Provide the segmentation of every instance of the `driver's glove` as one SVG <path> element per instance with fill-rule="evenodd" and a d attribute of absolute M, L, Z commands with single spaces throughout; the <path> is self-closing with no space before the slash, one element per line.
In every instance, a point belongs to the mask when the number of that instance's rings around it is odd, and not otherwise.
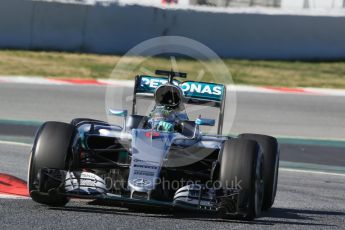
<path fill-rule="evenodd" d="M 157 130 L 160 131 L 164 131 L 166 132 L 173 131 L 173 127 L 174 128 L 172 124 L 168 122 L 162 121 L 160 121 L 157 126 Z"/>

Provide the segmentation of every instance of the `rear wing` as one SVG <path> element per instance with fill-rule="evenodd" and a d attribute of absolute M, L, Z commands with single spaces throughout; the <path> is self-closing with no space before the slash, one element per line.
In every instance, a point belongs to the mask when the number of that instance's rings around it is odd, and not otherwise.
<path fill-rule="evenodd" d="M 217 133 L 222 135 L 222 131 L 224 112 L 225 107 L 226 91 L 226 86 L 221 84 L 203 82 L 189 81 L 183 81 L 183 82 L 173 79 L 172 81 L 174 85 L 178 86 L 182 90 L 184 97 L 183 101 L 188 104 L 192 104 L 215 107 L 219 109 L 218 128 Z M 156 77 L 141 75 L 135 78 L 134 94 L 133 101 L 132 114 L 136 114 L 136 104 L 137 98 L 154 98 L 154 93 L 157 87 L 168 82 L 168 78 L 162 77 Z"/>

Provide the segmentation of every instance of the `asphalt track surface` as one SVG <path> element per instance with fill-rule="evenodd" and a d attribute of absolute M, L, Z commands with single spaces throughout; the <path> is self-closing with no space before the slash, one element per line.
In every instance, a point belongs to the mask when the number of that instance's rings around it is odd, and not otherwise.
<path fill-rule="evenodd" d="M 279 177 L 278 191 L 275 205 L 272 210 L 253 222 L 245 222 L 234 219 L 223 220 L 213 216 L 188 213 L 174 213 L 166 210 L 152 211 L 134 211 L 122 208 L 92 205 L 86 201 L 74 200 L 63 208 L 51 208 L 37 204 L 28 199 L 0 199 L 0 229 L 7 229 L 113 229 L 294 229 L 344 229 L 345 219 L 345 174 L 337 174 L 281 169 Z M 239 93 L 237 115 L 233 133 L 248 132 L 261 132 L 273 135 L 281 135 L 315 137 L 344 138 L 344 122 L 342 116 L 345 109 L 343 98 L 339 97 L 312 96 Z M 73 118 L 88 114 L 91 118 L 106 119 L 104 100 L 105 92 L 103 87 L 84 86 L 80 87 L 39 86 L 31 85 L 0 84 L 0 118 L 23 120 L 59 120 L 68 122 Z M 290 144 L 282 144 L 282 159 L 290 161 L 341 166 L 345 165 L 341 147 L 335 146 Z M 23 145 L 4 142 L 0 142 L 0 173 L 5 173 L 21 178 L 25 180 L 30 149 L 30 145 Z M 12 126 L 3 129 L 6 135 L 12 135 L 31 136 L 35 126 L 27 127 L 24 131 L 20 125 L 16 128 Z M 268 125 L 265 130 L 264 124 Z"/>

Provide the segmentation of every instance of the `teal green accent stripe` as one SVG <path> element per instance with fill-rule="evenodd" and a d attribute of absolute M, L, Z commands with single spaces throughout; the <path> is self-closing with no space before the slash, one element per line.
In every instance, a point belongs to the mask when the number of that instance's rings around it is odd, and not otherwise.
<path fill-rule="evenodd" d="M 337 140 L 323 140 L 309 139 L 291 138 L 278 138 L 278 142 L 281 144 L 288 144 L 305 145 L 318 146 L 335 147 L 345 147 L 345 141 Z"/>
<path fill-rule="evenodd" d="M 322 139 L 298 137 L 276 137 L 280 145 L 281 144 L 286 144 L 305 145 L 315 146 L 334 147 L 338 147 L 342 148 L 343 146 L 345 149 L 345 139 L 343 140 Z M 235 138 L 239 135 L 233 134 L 227 134 L 231 137 Z"/>
<path fill-rule="evenodd" d="M 280 168 L 297 169 L 307 170 L 314 171 L 322 172 L 335 173 L 345 174 L 345 167 L 337 166 L 332 166 L 317 164 L 306 163 L 292 162 L 284 161 L 280 161 Z"/>
<path fill-rule="evenodd" d="M 317 146 L 332 147 L 336 147 L 345 148 L 345 138 L 344 140 L 318 139 L 307 138 L 299 137 L 276 137 L 280 145 L 281 144 L 287 144 L 304 145 Z M 227 135 L 233 138 L 235 138 L 239 135 L 232 134 L 229 134 Z"/>
<path fill-rule="evenodd" d="M 35 126 L 39 126 L 43 124 L 44 123 L 40 121 L 26 120 L 16 120 L 4 119 L 0 119 L 0 124 L 14 125 L 18 125 Z"/>

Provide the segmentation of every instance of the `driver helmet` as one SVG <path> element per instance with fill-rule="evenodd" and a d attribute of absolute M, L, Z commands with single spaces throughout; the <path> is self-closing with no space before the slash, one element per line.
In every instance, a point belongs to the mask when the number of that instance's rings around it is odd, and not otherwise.
<path fill-rule="evenodd" d="M 149 115 L 151 119 L 151 126 L 155 128 L 160 127 L 162 124 L 172 128 L 178 118 L 178 113 L 183 109 L 182 100 L 182 91 L 177 86 L 170 84 L 167 84 L 160 86 L 156 89 L 155 94 L 155 101 L 156 105 Z M 166 123 L 172 124 L 170 125 Z"/>
<path fill-rule="evenodd" d="M 155 102 L 157 106 L 163 106 L 168 109 L 177 111 L 181 111 L 183 108 L 182 109 L 183 104 L 182 102 L 183 96 L 182 92 L 180 88 L 172 84 L 166 84 L 158 87 L 155 92 Z"/>

